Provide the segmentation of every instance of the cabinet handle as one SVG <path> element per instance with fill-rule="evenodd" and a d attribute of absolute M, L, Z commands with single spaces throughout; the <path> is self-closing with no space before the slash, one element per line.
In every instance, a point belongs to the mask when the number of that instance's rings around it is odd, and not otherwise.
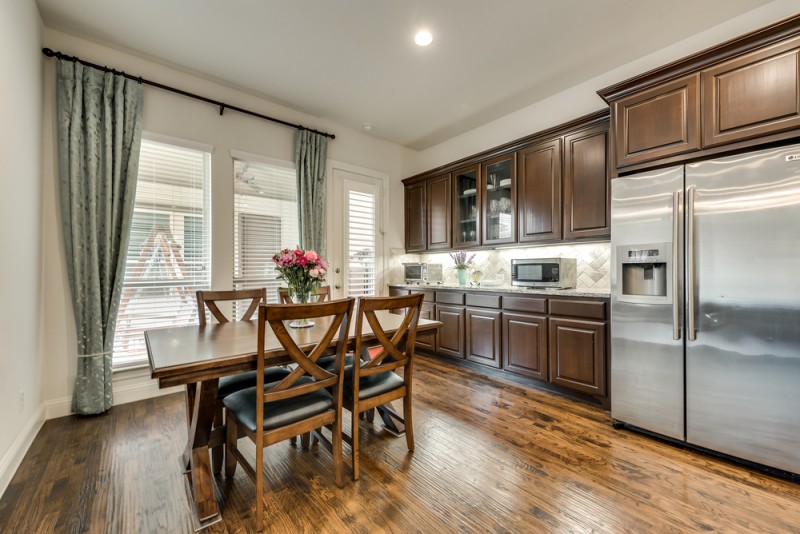
<path fill-rule="evenodd" d="M 687 314 L 688 318 L 687 331 L 687 336 L 688 340 L 692 341 L 696 340 L 695 317 L 695 293 L 694 236 L 695 194 L 696 186 L 691 186 L 687 188 L 687 251 L 686 255 L 687 273 L 686 279 L 687 291 Z"/>
<path fill-rule="evenodd" d="M 681 334 L 679 308 L 679 277 L 678 266 L 680 235 L 679 237 L 680 225 L 680 214 L 681 192 L 677 191 L 673 193 L 673 214 L 672 273 L 673 325 L 673 340 L 681 340 Z"/>

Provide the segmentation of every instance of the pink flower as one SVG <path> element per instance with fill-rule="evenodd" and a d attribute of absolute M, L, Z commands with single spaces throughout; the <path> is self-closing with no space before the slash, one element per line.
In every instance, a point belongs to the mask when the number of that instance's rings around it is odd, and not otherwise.
<path fill-rule="evenodd" d="M 299 256 L 297 257 L 303 256 L 303 251 L 299 248 L 294 251 L 295 256 Z"/>
<path fill-rule="evenodd" d="M 316 262 L 319 257 L 319 255 L 313 250 L 308 250 L 305 255 L 306 259 L 310 262 Z"/>
<path fill-rule="evenodd" d="M 314 268 L 309 271 L 309 275 L 314 278 L 318 278 L 320 277 L 320 273 L 318 268 Z"/>
<path fill-rule="evenodd" d="M 317 264 L 323 271 L 327 271 L 328 269 L 328 265 L 327 261 L 323 258 L 319 257 Z"/>

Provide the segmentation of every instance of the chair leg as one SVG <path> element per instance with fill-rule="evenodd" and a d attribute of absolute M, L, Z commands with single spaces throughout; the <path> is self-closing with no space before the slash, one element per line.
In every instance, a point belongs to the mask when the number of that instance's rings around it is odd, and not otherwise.
<path fill-rule="evenodd" d="M 264 481 L 264 449 L 257 444 L 256 448 L 257 448 L 255 457 L 256 463 L 255 468 L 256 490 L 256 510 L 255 519 L 257 532 L 262 532 L 264 529 L 264 508 L 263 503 Z"/>
<path fill-rule="evenodd" d="M 412 411 L 412 403 L 410 395 L 406 395 L 403 399 L 403 415 L 407 445 L 409 451 L 414 451 L 415 446 L 414 441 Z"/>
<path fill-rule="evenodd" d="M 301 446 L 303 450 L 308 450 L 310 447 L 310 438 L 311 434 L 309 433 L 305 433 L 301 435 Z"/>
<path fill-rule="evenodd" d="M 233 479 L 237 465 L 237 457 L 235 453 L 237 449 L 238 435 L 238 429 L 236 424 L 231 417 L 227 417 L 228 421 L 226 427 L 226 443 L 225 466 L 225 475 L 226 479 Z"/>
<path fill-rule="evenodd" d="M 357 411 L 357 405 L 352 406 L 351 433 L 352 444 L 351 448 L 353 473 L 353 480 L 356 481 L 359 479 L 359 449 L 358 445 L 359 441 L 359 417 L 360 415 Z"/>
<path fill-rule="evenodd" d="M 297 436 L 293 436 L 290 438 L 290 442 L 291 446 L 296 447 L 297 443 Z"/>
<path fill-rule="evenodd" d="M 365 412 L 366 413 L 365 417 L 367 422 L 372 423 L 374 422 L 375 410 L 373 407 Z"/>
<path fill-rule="evenodd" d="M 211 451 L 212 471 L 215 474 L 220 474 L 222 470 L 224 449 L 222 445 L 214 447 Z M 222 407 L 218 404 L 216 408 L 213 425 L 214 428 L 219 427 L 224 424 Z"/>
<path fill-rule="evenodd" d="M 332 452 L 334 467 L 335 482 L 337 487 L 342 488 L 344 484 L 343 474 L 342 425 L 342 410 L 340 406 L 338 410 L 338 415 L 331 429 L 332 445 Z"/>

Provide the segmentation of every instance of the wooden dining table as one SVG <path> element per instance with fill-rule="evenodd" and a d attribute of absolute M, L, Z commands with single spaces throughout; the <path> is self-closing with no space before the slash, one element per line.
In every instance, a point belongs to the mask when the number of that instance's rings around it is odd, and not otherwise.
<path fill-rule="evenodd" d="M 195 326 L 174 327 L 149 330 L 144 332 L 152 378 L 157 379 L 160 388 L 186 385 L 188 439 L 180 461 L 187 476 L 187 489 L 194 509 L 196 530 L 221 520 L 216 495 L 209 450 L 224 443 L 224 427 L 213 427 L 217 401 L 218 378 L 256 369 L 257 347 L 257 320 Z M 288 329 L 298 346 L 306 351 L 317 344 L 329 325 L 330 318 L 321 318 L 310 328 Z M 267 327 L 265 345 L 266 365 L 281 365 L 291 361 L 271 330 Z M 385 312 L 376 312 L 385 332 L 392 335 L 402 323 L 404 316 Z M 442 326 L 439 321 L 419 319 L 418 332 L 434 330 Z M 379 413 L 392 433 L 402 432 L 402 428 L 392 428 L 392 410 L 384 410 Z M 375 339 L 366 320 L 362 339 L 368 342 Z M 348 345 L 354 344 L 356 320 L 352 320 L 348 340 Z M 335 337 L 330 348 L 335 346 Z"/>

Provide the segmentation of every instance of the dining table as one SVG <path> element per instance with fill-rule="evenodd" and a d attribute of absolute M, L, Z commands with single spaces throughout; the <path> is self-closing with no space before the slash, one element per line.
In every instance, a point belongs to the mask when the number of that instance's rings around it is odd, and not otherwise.
<path fill-rule="evenodd" d="M 186 475 L 187 493 L 192 505 L 196 530 L 205 528 L 221 519 L 215 492 L 215 482 L 211 464 L 210 449 L 224 444 L 225 426 L 214 426 L 219 378 L 256 369 L 258 320 L 208 324 L 204 326 L 185 326 L 154 329 L 144 332 L 152 378 L 158 381 L 159 389 L 185 385 L 188 435 L 186 445 L 180 459 L 182 469 Z M 306 352 L 318 344 L 332 318 L 315 318 L 315 325 L 305 328 L 287 328 L 296 344 Z M 267 365 L 284 365 L 291 361 L 271 329 L 266 328 L 265 359 Z M 405 316 L 385 311 L 375 312 L 384 331 L 391 336 L 402 324 Z M 402 420 L 389 407 L 378 411 L 387 429 L 394 434 L 402 434 Z M 443 325 L 440 321 L 419 319 L 417 332 L 433 331 Z M 368 343 L 375 338 L 367 321 L 363 325 L 362 340 Z M 348 343 L 350 349 L 355 342 L 355 320 L 351 320 Z M 331 350 L 335 347 L 336 340 L 335 336 L 330 345 Z"/>

